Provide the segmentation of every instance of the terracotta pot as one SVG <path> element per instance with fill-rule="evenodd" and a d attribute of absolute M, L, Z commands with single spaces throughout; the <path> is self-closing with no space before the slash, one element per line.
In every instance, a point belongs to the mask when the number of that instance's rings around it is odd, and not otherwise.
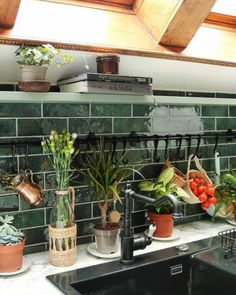
<path fill-rule="evenodd" d="M 25 246 L 25 240 L 22 241 L 22 242 L 15 245 L 9 246 L 4 246 L 0 245 L 0 272 L 14 272 L 20 269 L 22 266 L 23 251 Z"/>
<path fill-rule="evenodd" d="M 236 222 L 236 202 L 234 201 L 232 202 L 233 208 L 234 219 Z"/>
<path fill-rule="evenodd" d="M 172 235 L 174 223 L 173 218 L 173 214 L 161 214 L 150 212 L 149 211 L 148 215 L 150 219 L 151 223 L 155 223 L 156 225 L 156 230 L 153 235 L 155 237 L 168 237 Z"/>
<path fill-rule="evenodd" d="M 118 252 L 120 245 L 120 235 L 121 227 L 119 224 L 115 223 L 109 223 L 108 222 L 107 227 L 104 228 L 100 225 L 96 225 L 94 226 L 94 230 L 96 246 L 98 252 L 104 254 L 110 254 Z"/>

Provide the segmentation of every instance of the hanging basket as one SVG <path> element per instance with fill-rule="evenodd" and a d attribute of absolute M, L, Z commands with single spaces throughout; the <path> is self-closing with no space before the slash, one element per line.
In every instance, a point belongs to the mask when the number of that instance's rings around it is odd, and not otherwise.
<path fill-rule="evenodd" d="M 171 181 L 173 183 L 180 187 L 183 187 L 186 183 L 186 175 L 181 171 L 170 163 L 168 159 L 164 164 L 164 168 L 163 169 L 171 167 L 175 168 L 174 169 L 174 175 Z"/>
<path fill-rule="evenodd" d="M 189 198 L 182 197 L 182 198 L 186 203 L 193 204 L 201 203 L 197 197 L 193 194 L 191 189 L 189 185 L 189 175 L 190 173 L 194 173 L 198 178 L 202 178 L 204 179 L 206 183 L 208 183 L 212 184 L 212 182 L 210 178 L 208 177 L 206 172 L 202 167 L 196 155 L 190 155 L 188 161 L 187 171 L 186 176 L 186 183 L 183 188 L 189 196 Z M 194 160 L 195 164 L 195 165 L 198 170 L 191 170 L 190 168 L 191 164 L 191 160 Z"/>

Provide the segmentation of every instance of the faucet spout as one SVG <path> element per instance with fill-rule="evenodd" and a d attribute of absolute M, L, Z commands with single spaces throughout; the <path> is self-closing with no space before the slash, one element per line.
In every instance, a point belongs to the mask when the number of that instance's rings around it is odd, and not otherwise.
<path fill-rule="evenodd" d="M 140 237 L 134 238 L 131 228 L 131 203 L 132 199 L 157 207 L 164 203 L 168 201 L 172 202 L 174 210 L 173 218 L 181 218 L 182 214 L 180 213 L 178 199 L 177 201 L 176 197 L 170 194 L 164 196 L 157 200 L 144 195 L 139 194 L 134 192 L 131 188 L 131 183 L 127 182 L 123 193 L 124 195 L 124 228 L 121 234 L 121 258 L 120 262 L 123 264 L 131 264 L 133 261 L 133 250 L 144 249 L 146 246 L 151 244 L 151 237 Z"/>

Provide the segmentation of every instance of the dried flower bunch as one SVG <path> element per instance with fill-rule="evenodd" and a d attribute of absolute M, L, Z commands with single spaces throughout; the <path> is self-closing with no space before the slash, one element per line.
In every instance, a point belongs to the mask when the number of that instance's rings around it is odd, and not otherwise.
<path fill-rule="evenodd" d="M 75 156 L 78 152 L 74 147 L 74 142 L 77 137 L 76 133 L 71 134 L 66 132 L 66 130 L 62 130 L 62 134 L 58 134 L 56 131 L 52 130 L 49 138 L 41 142 L 43 148 L 43 152 L 47 154 L 49 158 L 54 170 L 55 170 L 57 187 L 58 190 L 63 190 L 67 189 L 69 185 L 69 181 L 72 175 L 71 166 L 72 161 Z"/>
<path fill-rule="evenodd" d="M 28 47 L 23 45 L 18 48 L 15 52 L 16 57 L 17 59 L 17 63 L 21 65 L 36 65 L 41 66 L 43 65 L 58 64 L 59 66 L 64 65 L 70 63 L 73 59 L 73 57 L 63 52 L 62 50 L 54 48 L 52 45 L 48 44 L 43 44 L 43 45 L 35 47 Z"/>

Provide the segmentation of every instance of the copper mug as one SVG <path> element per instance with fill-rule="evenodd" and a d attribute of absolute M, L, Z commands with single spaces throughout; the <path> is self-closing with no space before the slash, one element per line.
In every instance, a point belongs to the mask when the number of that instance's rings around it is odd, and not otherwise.
<path fill-rule="evenodd" d="M 27 170 L 23 173 L 21 173 L 17 175 L 13 178 L 11 183 L 14 187 L 14 189 L 20 196 L 24 201 L 31 205 L 38 205 L 42 200 L 43 199 L 41 190 L 39 186 L 33 181 L 33 174 L 31 170 Z"/>

